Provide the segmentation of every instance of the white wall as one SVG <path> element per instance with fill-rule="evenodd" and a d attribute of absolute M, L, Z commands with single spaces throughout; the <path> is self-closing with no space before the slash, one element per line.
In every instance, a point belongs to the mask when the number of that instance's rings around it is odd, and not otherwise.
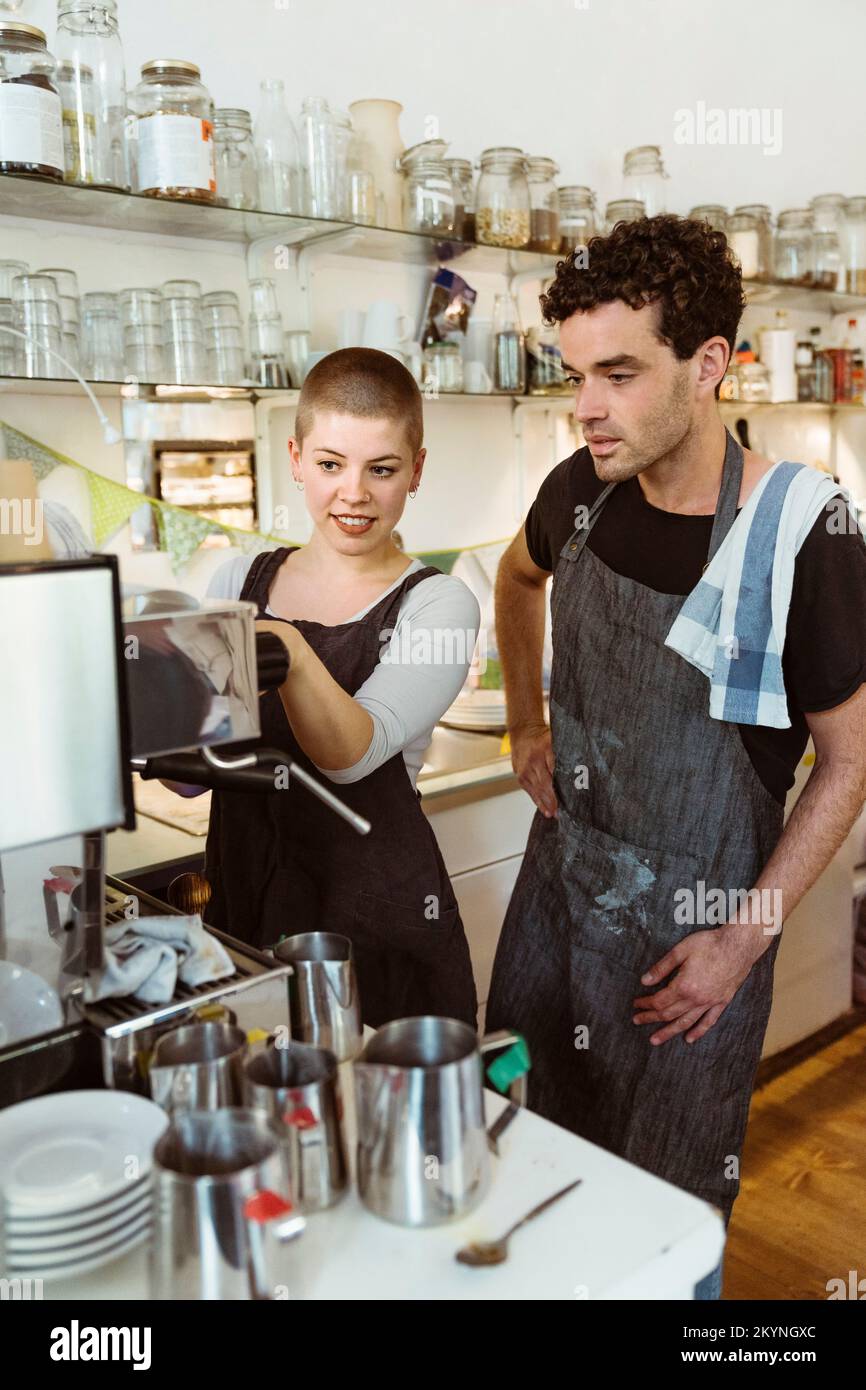
<path fill-rule="evenodd" d="M 282 75 L 296 98 L 319 93 L 341 106 L 363 97 L 389 97 L 403 103 L 402 132 L 407 145 L 423 138 L 425 118 L 435 116 L 455 155 L 473 157 L 485 146 L 510 143 L 559 159 L 563 182 L 589 183 L 607 198 L 618 195 L 623 150 L 642 143 L 662 144 L 671 178 L 672 210 L 686 211 L 693 203 L 767 201 L 779 211 L 823 191 L 866 192 L 862 153 L 863 54 L 866 49 L 866 8 L 857 0 L 729 0 L 440 0 L 241 0 L 120 0 L 120 16 L 130 82 L 145 59 L 172 55 L 197 61 L 218 105 L 256 106 L 259 78 Z M 754 148 L 678 146 L 674 143 L 674 112 L 702 101 L 711 106 L 780 108 L 784 147 L 776 158 Z M 25 0 L 20 17 L 55 34 L 56 0 Z"/>

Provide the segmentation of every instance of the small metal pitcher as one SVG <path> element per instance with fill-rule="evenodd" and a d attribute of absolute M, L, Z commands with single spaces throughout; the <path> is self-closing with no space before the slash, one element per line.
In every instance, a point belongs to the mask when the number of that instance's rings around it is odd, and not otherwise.
<path fill-rule="evenodd" d="M 342 1127 L 342 1105 L 338 1088 L 338 1062 L 333 1052 L 294 1042 L 284 1046 L 270 1046 L 247 1061 L 244 1068 L 244 1092 L 246 1105 L 266 1114 L 283 1129 L 288 1147 L 292 1190 L 297 1205 L 305 1213 L 322 1210 L 333 1205 L 346 1193 L 348 1182 L 348 1166 Z"/>
<path fill-rule="evenodd" d="M 333 933 L 314 932 L 302 934 L 283 940 L 274 947 L 274 955 L 280 962 L 293 964 L 294 972 L 288 979 L 290 1029 L 292 1038 L 333 1052 L 340 1063 L 356 1056 L 363 1044 L 359 994 L 352 958 L 352 946 L 348 938 Z"/>
<path fill-rule="evenodd" d="M 149 1076 L 151 1098 L 170 1113 L 185 1110 L 214 1110 L 226 1106 L 237 1106 L 242 1103 L 243 1083 L 243 1063 L 247 1054 L 247 1035 L 241 1028 L 222 1022 L 196 1022 L 174 1029 L 159 1037 L 155 1044 Z"/>
<path fill-rule="evenodd" d="M 154 1149 L 153 1170 L 154 1226 L 150 1254 L 151 1297 L 158 1300 L 279 1300 L 299 1296 L 301 1272 L 295 1252 L 297 1239 L 306 1226 L 303 1217 L 292 1207 L 287 1152 L 279 1130 L 261 1113 L 240 1109 L 193 1111 L 176 1115 Z"/>
<path fill-rule="evenodd" d="M 470 1026 L 457 1020 L 427 1016 L 391 1022 L 377 1031 L 353 1065 L 357 1114 L 357 1178 L 360 1197 L 369 1210 L 388 1220 L 406 1226 L 434 1226 L 464 1215 L 482 1201 L 490 1182 L 490 1160 L 484 1113 L 482 1053 L 521 1042 L 519 1035 L 502 1030 L 479 1040 Z M 511 1085 L 512 1101 L 525 1105 L 525 1074 Z"/>

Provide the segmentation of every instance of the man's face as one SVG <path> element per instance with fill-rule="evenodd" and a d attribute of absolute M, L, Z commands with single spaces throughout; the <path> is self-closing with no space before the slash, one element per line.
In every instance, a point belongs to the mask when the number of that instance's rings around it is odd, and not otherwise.
<path fill-rule="evenodd" d="M 659 341 L 655 327 L 659 310 L 652 304 L 635 311 L 622 301 L 614 301 L 585 312 L 577 312 L 560 325 L 560 341 L 564 371 L 575 387 L 575 417 L 582 427 L 599 480 L 621 482 L 640 473 L 678 446 L 688 431 L 694 415 L 698 374 L 697 358 L 679 361 L 671 348 Z"/>

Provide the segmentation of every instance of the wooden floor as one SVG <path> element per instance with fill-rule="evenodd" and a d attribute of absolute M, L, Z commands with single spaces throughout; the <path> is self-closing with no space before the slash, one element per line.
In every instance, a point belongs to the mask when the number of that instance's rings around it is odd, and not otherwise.
<path fill-rule="evenodd" d="M 741 1167 L 741 1189 L 733 1210 L 725 1256 L 723 1297 L 731 1299 L 810 1300 L 827 1299 L 827 1281 L 836 1277 L 848 1281 L 850 1269 L 866 1279 L 866 1021 L 763 1084 L 755 1091 Z"/>

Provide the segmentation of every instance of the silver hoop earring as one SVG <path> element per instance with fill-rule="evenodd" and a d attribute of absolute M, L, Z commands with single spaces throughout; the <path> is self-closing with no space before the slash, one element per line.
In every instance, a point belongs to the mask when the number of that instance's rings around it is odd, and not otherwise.
<path fill-rule="evenodd" d="M 410 489 L 408 494 L 409 498 L 414 499 L 417 495 L 418 489 L 417 487 L 413 489 Z"/>
<path fill-rule="evenodd" d="M 303 481 L 295 480 L 295 487 L 299 490 L 304 491 L 304 485 Z"/>

